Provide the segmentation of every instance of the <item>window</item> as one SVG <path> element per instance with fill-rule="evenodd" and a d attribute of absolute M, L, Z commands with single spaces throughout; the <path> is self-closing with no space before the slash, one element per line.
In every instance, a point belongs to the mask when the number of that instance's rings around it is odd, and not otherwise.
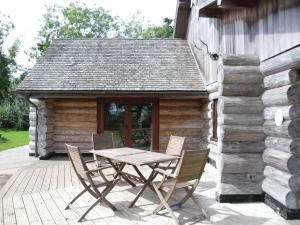
<path fill-rule="evenodd" d="M 218 121 L 217 105 L 218 99 L 213 99 L 212 106 L 212 135 L 211 140 L 216 141 L 217 141 L 217 128 L 218 124 L 217 119 Z"/>

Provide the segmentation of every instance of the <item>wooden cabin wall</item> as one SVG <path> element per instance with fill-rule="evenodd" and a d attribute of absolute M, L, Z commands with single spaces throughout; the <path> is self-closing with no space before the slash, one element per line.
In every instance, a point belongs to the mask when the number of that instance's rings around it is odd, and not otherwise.
<path fill-rule="evenodd" d="M 38 108 L 37 114 L 35 107 L 30 107 L 29 122 L 30 122 L 29 133 L 29 150 L 30 148 L 29 155 L 35 155 L 35 143 L 37 138 L 38 151 L 37 153 L 41 158 L 45 157 L 53 152 L 53 146 L 54 142 L 53 140 L 54 122 L 53 99 L 30 99 Z M 36 119 L 38 125 L 36 128 Z M 36 134 L 36 129 L 37 131 L 37 137 Z"/>
<path fill-rule="evenodd" d="M 180 100 L 176 99 L 160 99 L 160 105 L 159 103 L 160 113 L 159 117 L 160 121 L 160 149 L 163 151 L 167 146 L 170 136 L 171 135 L 184 136 L 186 137 L 184 147 L 184 149 L 199 149 L 206 148 L 208 143 L 207 142 L 209 130 L 208 106 L 208 101 L 206 100 L 194 99 L 190 100 L 184 99 Z"/>
<path fill-rule="evenodd" d="M 78 146 L 83 152 L 87 152 L 88 150 L 92 149 L 92 143 L 91 136 L 93 132 L 96 133 L 97 131 L 97 104 L 96 99 L 55 99 L 54 104 L 54 128 L 53 139 L 54 141 L 53 148 L 56 153 L 66 152 L 65 149 L 65 143 Z"/>
<path fill-rule="evenodd" d="M 225 13 L 223 19 L 201 17 L 197 19 L 197 10 L 195 6 L 192 8 L 188 28 L 187 37 L 207 84 L 217 81 L 217 62 L 211 60 L 205 53 L 194 46 L 195 44 L 199 48 L 204 48 L 200 41 L 201 40 L 208 44 L 209 51 L 224 54 L 253 54 L 259 56 L 261 61 L 265 60 L 277 54 L 293 47 L 299 45 L 300 35 L 300 2 L 297 0 L 261 0 L 256 7 L 252 8 L 230 10 L 229 12 Z"/>
<path fill-rule="evenodd" d="M 300 52 L 300 46 L 266 61 L 261 65 L 261 69 L 264 75 L 264 83 L 265 91 L 261 98 L 265 106 L 264 113 L 264 131 L 267 136 L 265 140 L 265 149 L 263 155 L 263 159 L 266 166 L 264 170 L 265 179 L 262 184 L 262 188 L 266 194 L 266 202 L 275 210 L 281 213 L 285 218 L 289 218 L 288 214 L 283 212 L 282 205 L 289 210 L 295 210 L 299 219 L 300 201 L 300 62 L 299 58 Z M 283 124 L 275 124 L 275 114 L 282 114 L 283 120 Z M 274 205 L 274 198 L 279 204 L 275 202 Z M 297 62 L 294 61 L 298 58 Z"/>

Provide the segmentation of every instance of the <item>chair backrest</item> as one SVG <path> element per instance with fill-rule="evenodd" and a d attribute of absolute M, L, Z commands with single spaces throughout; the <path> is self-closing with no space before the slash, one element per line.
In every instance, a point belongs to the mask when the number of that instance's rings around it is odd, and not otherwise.
<path fill-rule="evenodd" d="M 178 156 L 180 156 L 182 152 L 184 142 L 185 138 L 186 137 L 175 136 L 171 135 L 168 143 L 167 148 L 165 153 L 169 155 Z"/>
<path fill-rule="evenodd" d="M 70 159 L 73 167 L 75 171 L 79 178 L 86 180 L 88 180 L 88 178 L 86 174 L 86 172 L 88 169 L 84 161 L 83 160 L 82 156 L 80 152 L 79 147 L 66 144 L 66 149 L 68 153 Z"/>
<path fill-rule="evenodd" d="M 114 148 L 115 146 L 113 133 L 108 133 L 94 134 L 94 132 L 92 136 L 93 148 L 95 150 L 107 149 Z"/>
<path fill-rule="evenodd" d="M 205 149 L 201 150 L 184 150 L 180 161 L 179 164 L 177 172 L 177 182 L 183 182 L 195 180 L 200 179 L 202 174 L 204 170 L 204 168 L 208 160 L 209 149 Z"/>

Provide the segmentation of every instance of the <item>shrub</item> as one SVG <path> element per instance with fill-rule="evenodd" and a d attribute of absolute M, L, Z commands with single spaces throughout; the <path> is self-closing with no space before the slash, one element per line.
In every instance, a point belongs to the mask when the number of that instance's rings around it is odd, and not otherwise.
<path fill-rule="evenodd" d="M 24 99 L 17 97 L 13 98 L 15 99 L 6 100 L 1 103 L 0 108 L 0 128 L 7 129 L 11 129 L 24 130 L 28 129 L 29 123 L 29 108 L 28 104 Z"/>

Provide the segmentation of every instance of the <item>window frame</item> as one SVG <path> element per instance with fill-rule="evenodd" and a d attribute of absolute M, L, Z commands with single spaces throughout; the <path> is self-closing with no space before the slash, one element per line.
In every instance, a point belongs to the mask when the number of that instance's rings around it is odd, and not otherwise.
<path fill-rule="evenodd" d="M 218 111 L 217 109 L 218 99 L 216 98 L 212 100 L 211 112 L 212 114 L 212 132 L 211 141 L 217 141 L 218 139 L 218 135 L 217 137 L 218 131 L 217 133 L 218 123 Z"/>

